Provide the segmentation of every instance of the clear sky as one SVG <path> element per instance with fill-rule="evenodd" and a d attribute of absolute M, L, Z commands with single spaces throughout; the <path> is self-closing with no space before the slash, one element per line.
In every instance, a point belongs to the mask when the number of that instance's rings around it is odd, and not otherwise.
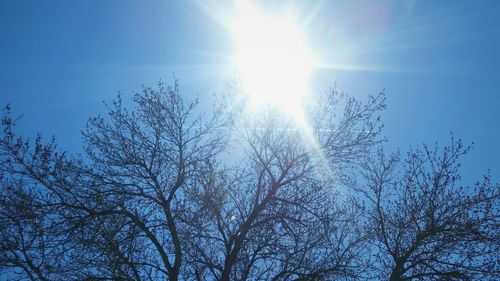
<path fill-rule="evenodd" d="M 382 116 L 390 148 L 399 147 L 403 150 L 422 143 L 447 143 L 451 132 L 468 143 L 475 142 L 473 152 L 464 159 L 464 174 L 467 179 L 477 178 L 489 168 L 495 179 L 500 180 L 500 44 L 500 1 L 437 1 L 433 0 L 355 1 L 277 1 L 259 6 L 271 14 L 292 8 L 306 31 L 307 39 L 324 66 L 314 71 L 311 86 L 314 91 L 323 91 L 336 83 L 338 88 L 360 98 L 386 89 L 388 108 Z M 152 85 L 160 79 L 170 81 L 175 73 L 181 84 L 181 92 L 190 97 L 199 94 L 202 102 L 208 102 L 212 94 L 223 92 L 235 71 L 231 56 L 236 46 L 224 20 L 235 10 L 229 1 L 28 1 L 0 0 L 0 104 L 11 104 L 15 112 L 25 114 L 18 129 L 27 136 L 39 130 L 46 137 L 54 134 L 63 148 L 78 149 L 80 142 L 80 132 L 88 116 L 105 111 L 101 101 L 110 101 L 120 91 L 126 96 L 141 88 L 141 84 Z"/>

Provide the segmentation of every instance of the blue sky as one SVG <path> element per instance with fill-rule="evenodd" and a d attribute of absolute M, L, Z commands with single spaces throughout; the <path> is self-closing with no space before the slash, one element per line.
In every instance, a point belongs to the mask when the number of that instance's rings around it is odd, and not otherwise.
<path fill-rule="evenodd" d="M 270 13 L 279 13 L 286 7 L 293 6 L 298 18 L 302 19 L 311 45 L 328 68 L 317 69 L 314 73 L 311 86 L 318 93 L 333 85 L 361 99 L 386 89 L 388 108 L 382 116 L 390 148 L 399 147 L 403 150 L 425 142 L 447 143 L 452 132 L 467 143 L 475 142 L 474 149 L 464 160 L 463 172 L 467 180 L 477 178 L 489 168 L 495 179 L 500 179 L 500 67 L 500 1 L 395 1 L 303 1 L 275 1 L 260 6 Z M 77 150 L 80 144 L 80 132 L 89 116 L 105 111 L 101 101 L 110 101 L 120 91 L 126 96 L 141 88 L 141 84 L 154 85 L 159 79 L 170 81 L 174 74 L 180 80 L 182 92 L 189 97 L 199 94 L 202 102 L 208 102 L 213 94 L 223 92 L 233 72 L 229 55 L 234 51 L 235 45 L 228 30 L 220 20 L 233 9 L 228 1 L 19 1 L 0 0 L 0 105 L 10 103 L 16 113 L 25 114 L 18 129 L 27 136 L 39 130 L 45 136 L 55 135 L 62 147 Z"/>

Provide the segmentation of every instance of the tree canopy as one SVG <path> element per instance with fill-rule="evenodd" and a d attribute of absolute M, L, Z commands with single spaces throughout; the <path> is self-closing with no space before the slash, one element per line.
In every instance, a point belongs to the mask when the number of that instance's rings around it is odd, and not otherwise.
<path fill-rule="evenodd" d="M 460 176 L 460 157 L 469 150 L 460 140 L 452 139 L 447 147 L 422 147 L 412 150 L 404 157 L 384 152 L 380 114 L 385 108 L 385 96 L 383 92 L 362 102 L 334 89 L 326 93 L 319 103 L 307 106 L 304 113 L 308 126 L 303 126 L 273 110 L 250 113 L 243 111 L 245 101 L 230 95 L 216 102 L 209 112 L 201 112 L 197 100 L 187 100 L 181 94 L 176 80 L 171 86 L 161 83 L 155 88 L 145 88 L 133 96 L 133 106 L 125 106 L 120 96 L 107 106 L 107 115 L 91 117 L 82 133 L 85 154 L 81 155 L 59 150 L 55 140 L 44 141 L 39 134 L 33 141 L 16 134 L 14 128 L 17 121 L 7 106 L 2 120 L 3 130 L 0 140 L 1 180 L 0 203 L 0 272 L 5 280 L 486 280 L 500 278 L 499 253 L 499 187 L 486 176 L 472 186 L 463 185 Z"/>

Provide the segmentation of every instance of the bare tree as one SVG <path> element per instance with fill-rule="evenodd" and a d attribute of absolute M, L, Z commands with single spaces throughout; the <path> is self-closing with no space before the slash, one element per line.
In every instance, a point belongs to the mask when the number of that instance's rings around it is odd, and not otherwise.
<path fill-rule="evenodd" d="M 223 131 L 219 129 L 224 125 L 222 113 L 215 113 L 208 122 L 202 122 L 202 115 L 196 116 L 193 111 L 197 102 L 189 103 L 184 102 L 179 93 L 177 84 L 165 89 L 161 83 L 158 91 L 146 88 L 142 95 L 134 96 L 139 111 L 130 113 L 122 107 L 120 100 L 116 101 L 110 109 L 110 125 L 102 118 L 92 118 L 84 135 L 87 152 L 93 164 L 91 171 L 93 177 L 98 177 L 102 185 L 94 192 L 100 196 L 104 196 L 105 205 L 98 206 L 88 214 L 94 216 L 110 216 L 124 218 L 140 230 L 142 246 L 149 252 L 147 257 L 141 259 L 139 263 L 153 269 L 154 275 L 162 273 L 166 274 L 170 280 L 177 280 L 180 274 L 183 253 L 182 228 L 181 224 L 186 202 L 183 194 L 189 187 L 192 176 L 198 163 L 209 161 L 223 149 L 225 144 Z"/>
<path fill-rule="evenodd" d="M 14 264 L 2 259 L 3 268 L 20 267 L 26 276 L 36 279 L 106 279 L 151 280 L 160 278 L 177 279 L 273 279 L 278 280 L 301 279 L 321 279 L 334 274 L 354 277 L 357 271 L 353 264 L 360 258 L 356 246 L 362 242 L 362 234 L 354 230 L 356 211 L 351 210 L 335 196 L 331 172 L 352 165 L 376 143 L 380 125 L 375 114 L 383 108 L 383 95 L 370 99 L 366 106 L 332 90 L 320 110 L 314 110 L 310 116 L 315 125 L 311 131 L 298 130 L 273 112 L 260 119 L 243 121 L 236 111 L 227 112 L 218 107 L 205 123 L 194 111 L 197 102 L 186 102 L 181 98 L 177 83 L 170 87 L 159 86 L 158 90 L 147 88 L 133 98 L 138 110 L 128 111 L 119 98 L 108 106 L 109 116 L 91 118 L 83 135 L 87 157 L 70 156 L 58 150 L 54 141 L 44 144 L 39 136 L 32 145 L 28 139 L 15 136 L 13 128 L 15 122 L 8 113 L 3 119 L 4 131 L 0 145 L 2 153 L 2 171 L 7 183 L 17 188 L 3 188 L 2 235 L 8 240 L 23 233 L 24 229 L 16 229 L 14 222 L 30 222 L 36 231 L 30 232 L 33 241 L 49 238 L 56 242 L 53 248 L 60 251 L 60 256 L 51 254 L 52 259 L 39 256 L 37 250 L 48 251 L 47 247 L 30 248 L 20 244 L 15 247 L 40 260 L 23 259 Z M 239 163 L 222 165 L 226 156 L 218 157 L 221 152 L 231 153 L 241 150 Z M 345 102 L 345 112 L 336 117 L 340 100 Z M 31 213 L 27 210 L 36 210 L 36 219 L 29 220 Z M 234 145 L 229 150 L 226 145 L 229 136 Z M 320 172 L 320 167 L 329 167 L 326 173 Z M 20 194 L 26 194 L 26 200 L 20 200 Z M 49 222 L 50 227 L 41 222 L 45 219 Z M 18 212 L 22 217 L 11 216 Z"/>
<path fill-rule="evenodd" d="M 64 236 L 57 232 L 52 225 L 53 221 L 45 208 L 41 207 L 33 190 L 20 188 L 24 184 L 17 182 L 9 182 L 5 179 L 2 183 L 3 192 L 0 201 L 0 270 L 5 274 L 13 279 L 22 279 L 27 276 L 32 280 L 49 280 L 57 275 L 60 276 L 65 274 L 69 268 L 64 259 L 67 243 L 63 240 Z M 9 268 L 15 269 L 8 272 Z"/>
<path fill-rule="evenodd" d="M 67 220 L 72 214 L 66 210 L 59 203 L 62 198 L 66 201 L 74 199 L 75 195 L 71 190 L 67 190 L 68 183 L 79 185 L 79 172 L 80 162 L 68 159 L 64 153 L 57 152 L 54 140 L 46 144 L 42 144 L 41 136 L 37 136 L 32 146 L 29 140 L 15 136 L 13 129 L 16 120 L 12 119 L 10 115 L 10 107 L 6 106 L 3 121 L 3 134 L 0 142 L 1 154 L 0 170 L 1 174 L 0 211 L 0 234 L 1 238 L 0 268 L 9 279 L 18 280 L 23 280 L 27 277 L 31 280 L 57 280 L 73 278 L 82 279 L 85 274 L 83 268 L 91 269 L 87 265 L 81 254 L 85 246 L 74 242 L 77 238 L 77 228 Z"/>
<path fill-rule="evenodd" d="M 387 155 L 381 150 L 364 165 L 364 182 L 354 185 L 356 190 L 362 193 L 366 203 L 366 214 L 369 220 L 368 229 L 373 235 L 374 254 L 378 257 L 373 262 L 379 269 L 380 279 L 397 280 L 498 280 L 500 272 L 498 255 L 500 236 L 498 229 L 499 221 L 500 191 L 499 186 L 491 183 L 488 176 L 473 186 L 462 186 L 459 173 L 460 157 L 470 150 L 461 141 L 452 139 L 451 145 L 440 150 L 436 147 L 432 149 L 427 146 L 410 151 L 400 168 L 400 159 L 398 154 Z"/>
<path fill-rule="evenodd" d="M 341 183 L 332 179 L 367 155 L 373 146 L 380 141 L 377 137 L 380 130 L 376 113 L 383 108 L 383 95 L 371 98 L 365 105 L 333 90 L 326 96 L 326 100 L 318 111 L 316 106 L 309 117 L 314 126 L 304 131 L 293 122 L 288 122 L 270 112 L 259 117 L 252 116 L 250 120 L 239 121 L 235 129 L 237 142 L 243 151 L 243 159 L 237 167 L 230 169 L 211 163 L 200 176 L 199 186 L 193 195 L 193 201 L 203 202 L 194 213 L 198 214 L 193 232 L 191 263 L 197 267 L 193 271 L 197 280 L 321 280 L 334 278 L 356 279 L 364 267 L 360 264 L 364 235 L 357 226 L 357 212 L 349 201 L 338 195 L 335 185 Z"/>
<path fill-rule="evenodd" d="M 182 266 L 183 246 L 182 220 L 185 201 L 184 190 L 188 186 L 197 164 L 208 161 L 224 148 L 224 134 L 218 128 L 225 125 L 221 114 L 214 114 L 205 122 L 202 115 L 196 115 L 193 111 L 197 102 L 185 102 L 179 94 L 178 83 L 165 88 L 161 83 L 157 91 L 147 87 L 133 98 L 138 110 L 130 112 L 123 107 L 120 98 L 108 106 L 109 114 L 107 118 L 98 116 L 90 119 L 87 128 L 83 133 L 88 158 L 84 161 L 78 161 L 67 158 L 65 153 L 57 153 L 54 142 L 43 146 L 39 137 L 33 150 L 27 140 L 15 137 L 12 130 L 13 122 L 10 117 L 4 118 L 4 138 L 0 144 L 5 157 L 1 170 L 12 177 L 16 176 L 34 183 L 45 199 L 45 205 L 58 207 L 57 214 L 72 229 L 79 229 L 79 234 L 72 236 L 76 243 L 87 248 L 79 253 L 88 263 L 82 263 L 84 275 L 91 279 L 112 278 L 139 280 L 151 280 L 159 278 L 178 280 Z"/>
<path fill-rule="evenodd" d="M 374 153 L 381 142 L 379 112 L 385 108 L 383 92 L 363 103 L 335 90 L 327 92 L 319 104 L 311 106 L 301 114 L 307 126 L 270 109 L 253 115 L 241 112 L 246 103 L 229 96 L 217 102 L 209 115 L 200 114 L 196 101 L 183 99 L 176 81 L 171 87 L 160 83 L 157 89 L 145 88 L 133 98 L 134 109 L 127 109 L 120 97 L 108 106 L 108 115 L 91 118 L 83 133 L 85 156 L 73 155 L 58 149 L 54 140 L 44 143 L 39 135 L 33 142 L 14 134 L 15 121 L 8 111 L 3 120 L 3 132 L 0 142 L 1 177 L 0 204 L 0 269 L 5 279 L 26 280 L 360 280 L 374 278 L 396 280 L 462 280 L 498 277 L 498 188 L 487 178 L 473 188 L 459 187 L 458 158 L 468 150 L 456 141 L 441 154 L 426 147 L 410 152 L 402 168 L 398 170 L 399 155 L 385 156 L 383 152 Z M 354 188 L 358 193 L 349 192 L 347 186 Z"/>

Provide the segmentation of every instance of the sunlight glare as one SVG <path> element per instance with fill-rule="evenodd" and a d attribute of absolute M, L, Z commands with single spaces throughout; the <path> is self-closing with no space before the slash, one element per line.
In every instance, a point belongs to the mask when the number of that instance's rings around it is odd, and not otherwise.
<path fill-rule="evenodd" d="M 308 90 L 307 84 L 313 65 L 312 53 L 306 42 L 303 33 L 291 16 L 279 17 L 274 17 L 266 14 L 246 0 L 241 0 L 237 2 L 238 15 L 231 28 L 237 44 L 238 52 L 235 58 L 245 91 L 253 108 L 258 109 L 273 107 L 283 112 L 294 116 L 301 115 L 301 107 Z"/>

